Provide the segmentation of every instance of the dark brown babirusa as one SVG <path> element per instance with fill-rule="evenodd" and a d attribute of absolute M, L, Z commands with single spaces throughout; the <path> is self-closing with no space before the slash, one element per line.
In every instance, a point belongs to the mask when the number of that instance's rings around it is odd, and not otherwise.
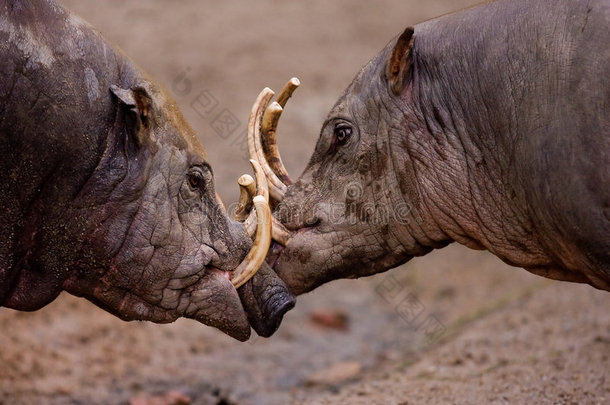
<path fill-rule="evenodd" d="M 172 321 L 179 317 L 193 318 L 245 341 L 250 335 L 248 316 L 265 335 L 275 330 L 283 313 L 294 305 L 294 299 L 270 269 L 255 277 L 241 294 L 256 306 L 245 311 L 229 273 L 239 265 L 252 244 L 242 225 L 228 218 L 214 191 L 213 174 L 202 146 L 169 95 L 91 27 L 50 0 L 0 1 L 0 251 L 0 306 L 33 311 L 52 301 L 63 290 L 84 297 L 125 320 Z M 251 299 L 252 290 L 269 302 Z"/>
<path fill-rule="evenodd" d="M 331 111 L 322 128 L 314 153 L 302 176 L 287 191 L 275 214 L 294 233 L 285 247 L 275 246 L 269 260 L 293 293 L 304 293 L 332 279 L 359 277 L 381 272 L 455 241 L 475 249 L 487 249 L 507 263 L 548 278 L 585 283 L 610 291 L 610 46 L 610 3 L 606 0 L 578 1 L 501 0 L 435 19 L 406 29 L 362 69 Z"/>

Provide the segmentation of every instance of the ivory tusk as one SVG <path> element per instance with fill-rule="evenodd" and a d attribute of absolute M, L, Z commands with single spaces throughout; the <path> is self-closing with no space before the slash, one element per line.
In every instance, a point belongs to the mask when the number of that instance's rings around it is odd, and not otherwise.
<path fill-rule="evenodd" d="M 262 117 L 266 108 L 274 94 L 272 90 L 268 88 L 264 88 L 256 99 L 251 111 L 248 124 L 248 147 L 250 158 L 259 162 L 268 181 L 269 185 L 269 192 L 272 198 L 277 201 L 281 201 L 287 188 L 277 176 L 270 167 L 265 157 L 261 143 L 261 138 L 260 134 Z"/>
<path fill-rule="evenodd" d="M 272 132 L 275 134 L 280 117 L 284 109 L 274 100 L 266 109 L 263 116 L 262 125 L 262 130 L 263 134 L 266 134 Z"/>
<path fill-rule="evenodd" d="M 240 186 L 240 190 L 245 192 L 245 194 L 249 197 L 250 201 L 256 194 L 256 185 L 254 180 L 251 175 L 245 174 L 238 179 L 238 185 Z"/>
<path fill-rule="evenodd" d="M 279 178 L 283 185 L 291 185 L 293 182 L 285 168 L 279 153 L 279 149 L 277 143 L 277 126 L 283 109 L 277 101 L 273 101 L 266 109 L 263 117 L 261 131 L 262 129 L 262 142 L 263 152 L 266 160 L 274 174 Z"/>
<path fill-rule="evenodd" d="M 256 235 L 250 250 L 244 259 L 234 271 L 231 281 L 236 289 L 246 283 L 249 279 L 253 277 L 262 265 L 265 259 L 271 243 L 271 213 L 268 203 L 263 196 L 258 195 L 253 198 L 253 204 L 256 211 L 257 221 Z"/>
<path fill-rule="evenodd" d="M 286 84 L 280 92 L 276 100 L 280 105 L 283 108 L 286 104 L 288 100 L 292 95 L 295 90 L 299 87 L 300 83 L 299 79 L 293 76 Z"/>
<path fill-rule="evenodd" d="M 251 238 L 253 237 L 257 228 L 257 217 L 255 212 L 250 210 L 250 214 L 244 222 L 244 226 L 247 233 Z"/>
<path fill-rule="evenodd" d="M 294 183 L 288 173 L 281 159 L 278 146 L 277 147 L 276 135 L 274 134 L 273 142 L 269 141 L 269 152 L 265 151 L 265 155 L 266 155 L 273 171 L 285 185 L 290 185 Z M 288 100 L 296 89 L 300 86 L 300 82 L 298 78 L 292 77 L 285 85 L 280 92 L 276 99 L 276 101 L 283 110 Z M 277 127 L 277 121 L 274 128 L 275 130 Z M 279 119 L 279 113 L 278 115 L 278 121 Z"/>
<path fill-rule="evenodd" d="M 243 174 L 238 180 L 238 184 L 240 188 L 240 195 L 238 203 L 233 216 L 234 219 L 240 221 L 244 221 L 248 216 L 252 208 L 252 200 L 256 192 L 256 188 L 254 179 L 248 174 Z"/>
<path fill-rule="evenodd" d="M 284 225 L 273 216 L 271 218 L 271 229 L 272 239 L 284 246 L 287 244 L 291 236 L 291 232 L 283 226 Z M 251 238 L 254 235 L 257 228 L 257 216 L 252 210 L 250 214 L 244 223 L 245 230 Z"/>
<path fill-rule="evenodd" d="M 267 179 L 261 166 L 257 160 L 251 159 L 250 158 L 250 162 L 253 168 L 255 176 L 256 182 L 256 195 L 264 196 L 265 201 L 269 202 L 269 195 L 268 184 Z"/>
<path fill-rule="evenodd" d="M 291 232 L 285 228 L 283 224 L 273 216 L 271 217 L 272 229 L 272 239 L 284 246 L 287 244 L 291 236 Z"/>
<path fill-rule="evenodd" d="M 262 169 L 260 164 L 255 159 L 250 159 L 250 162 L 253 168 L 255 174 L 256 184 L 256 194 L 263 197 L 268 204 L 269 201 L 269 193 L 267 180 L 265 175 Z M 244 223 L 244 226 L 249 236 L 253 237 L 257 228 L 257 217 L 256 213 L 252 210 L 250 210 Z"/>
<path fill-rule="evenodd" d="M 287 188 L 287 184 L 293 184 L 281 160 L 276 138 L 277 126 L 284 106 L 294 91 L 300 84 L 299 79 L 293 78 L 283 88 L 276 101 L 269 104 L 275 93 L 271 89 L 265 88 L 260 92 L 251 110 L 247 128 L 250 162 L 255 172 L 257 196 L 262 196 L 268 204 L 270 197 L 277 202 L 281 201 Z M 248 215 L 245 209 L 250 204 L 252 182 L 240 179 L 240 201 L 236 210 L 236 219 L 244 220 L 244 226 L 249 236 L 258 235 L 260 213 L 251 209 Z M 281 244 L 286 246 L 291 234 L 275 217 L 271 216 L 271 238 Z"/>

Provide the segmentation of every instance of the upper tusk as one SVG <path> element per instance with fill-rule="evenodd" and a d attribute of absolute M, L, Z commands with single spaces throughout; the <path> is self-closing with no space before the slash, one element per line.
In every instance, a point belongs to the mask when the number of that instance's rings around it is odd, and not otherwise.
<path fill-rule="evenodd" d="M 259 162 L 268 181 L 269 185 L 269 192 L 272 198 L 277 201 L 281 201 L 285 192 L 287 187 L 277 176 L 269 166 L 264 154 L 261 142 L 260 132 L 262 123 L 262 119 L 266 108 L 274 94 L 272 90 L 268 88 L 264 88 L 257 98 L 252 108 L 249 119 L 248 128 L 248 147 L 250 158 Z"/>
<path fill-rule="evenodd" d="M 284 185 L 291 185 L 293 182 L 288 173 L 281 159 L 277 142 L 277 126 L 283 110 L 282 106 L 277 101 L 273 101 L 266 109 L 263 117 L 262 126 L 262 143 L 265 159 L 273 172 Z"/>
<path fill-rule="evenodd" d="M 262 116 L 267 105 L 275 93 L 270 88 L 264 88 L 259 94 L 252 107 L 249 118 L 247 129 L 247 141 L 250 159 L 260 162 L 257 149 L 260 149 L 260 139 L 256 137 L 258 131 L 256 127 L 260 128 Z"/>
<path fill-rule="evenodd" d="M 280 105 L 283 108 L 286 104 L 288 100 L 292 95 L 295 90 L 299 87 L 300 83 L 299 79 L 293 76 L 286 84 L 280 92 L 276 100 Z"/>
<path fill-rule="evenodd" d="M 265 259 L 271 243 L 271 214 L 268 202 L 263 196 L 256 196 L 253 200 L 253 204 L 256 211 L 257 221 L 256 235 L 250 250 L 244 259 L 237 268 L 233 271 L 232 283 L 236 289 L 244 284 L 253 277 L 262 265 Z"/>
<path fill-rule="evenodd" d="M 288 173 L 281 159 L 279 152 L 279 148 L 277 147 L 276 134 L 273 135 L 274 140 L 273 145 L 269 147 L 269 153 L 266 152 L 266 155 L 273 171 L 282 181 L 286 185 L 291 185 L 293 182 Z M 296 89 L 300 86 L 300 82 L 298 78 L 292 77 L 285 85 L 280 92 L 276 99 L 276 101 L 282 109 L 285 107 L 288 100 Z M 275 130 L 277 127 L 277 121 L 274 128 Z M 280 112 L 277 118 L 279 119 Z"/>
<path fill-rule="evenodd" d="M 240 191 L 242 191 L 247 195 L 250 200 L 255 196 L 256 192 L 256 185 L 254 180 L 251 175 L 245 174 L 238 179 L 238 184 L 240 187 Z"/>
<path fill-rule="evenodd" d="M 233 215 L 233 219 L 240 221 L 244 221 L 248 216 L 252 208 L 252 200 L 256 192 L 256 188 L 254 179 L 248 174 L 243 174 L 238 180 L 238 184 L 240 188 L 240 195 L 238 204 Z"/>
<path fill-rule="evenodd" d="M 262 130 L 263 134 L 273 133 L 275 134 L 280 117 L 283 111 L 283 109 L 277 101 L 273 101 L 266 109 L 263 116 L 262 123 Z"/>
<path fill-rule="evenodd" d="M 276 101 L 269 104 L 275 93 L 271 89 L 265 88 L 261 91 L 252 107 L 249 118 L 247 132 L 248 149 L 251 163 L 255 172 L 256 184 L 256 194 L 263 196 L 268 203 L 270 196 L 276 203 L 282 200 L 287 188 L 292 182 L 282 162 L 277 144 L 277 125 L 287 101 L 300 84 L 298 78 L 292 78 L 286 84 L 278 96 Z M 259 213 L 252 210 L 247 214 L 249 207 L 251 207 L 252 187 L 251 181 L 240 178 L 240 200 L 235 215 L 236 219 L 243 220 L 246 231 L 252 237 L 258 230 Z M 291 234 L 282 224 L 273 217 L 271 217 L 272 224 L 271 231 L 272 238 L 283 245 L 287 243 Z"/>

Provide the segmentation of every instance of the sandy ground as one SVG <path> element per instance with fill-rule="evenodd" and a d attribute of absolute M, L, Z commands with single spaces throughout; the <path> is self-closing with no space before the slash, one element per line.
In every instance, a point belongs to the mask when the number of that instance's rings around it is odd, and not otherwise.
<path fill-rule="evenodd" d="M 212 404 L 479 404 L 609 404 L 610 400 L 610 294 L 586 286 L 549 281 L 507 266 L 489 254 L 452 245 L 392 271 L 366 279 L 334 282 L 300 298 L 275 337 L 240 343 L 211 328 L 184 319 L 169 325 L 120 321 L 83 300 L 65 294 L 43 310 L 29 314 L 0 308 L 0 404 L 150 404 L 155 394 L 174 398 L 173 403 Z M 248 171 L 242 140 L 244 125 L 252 101 L 263 86 L 279 89 L 287 78 L 298 76 L 304 84 L 286 110 L 280 128 L 280 144 L 285 162 L 294 176 L 304 168 L 326 113 L 360 67 L 406 26 L 467 5 L 472 1 L 398 1 L 218 2 L 121 1 L 63 0 L 64 4 L 93 24 L 171 91 L 207 149 L 216 172 L 217 188 L 226 202 L 237 199 L 236 177 Z M 193 107 L 193 101 L 206 99 L 210 104 L 205 113 Z M 234 119 L 232 126 L 218 126 L 218 116 Z"/>

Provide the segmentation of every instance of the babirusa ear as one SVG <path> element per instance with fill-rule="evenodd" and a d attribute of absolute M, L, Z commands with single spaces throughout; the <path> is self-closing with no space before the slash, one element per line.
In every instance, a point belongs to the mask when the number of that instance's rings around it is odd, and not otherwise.
<path fill-rule="evenodd" d="M 395 95 L 400 95 L 408 82 L 410 76 L 412 64 L 412 51 L 414 39 L 414 27 L 407 27 L 397 40 L 387 65 L 386 76 L 388 80 L 390 88 Z"/>
<path fill-rule="evenodd" d="M 141 146 L 145 140 L 151 124 L 152 106 L 152 100 L 149 94 L 145 88 L 138 86 L 133 87 L 130 89 L 123 89 L 113 84 L 110 88 L 111 92 L 115 95 L 120 103 L 128 112 L 125 118 L 127 127 Z"/>

